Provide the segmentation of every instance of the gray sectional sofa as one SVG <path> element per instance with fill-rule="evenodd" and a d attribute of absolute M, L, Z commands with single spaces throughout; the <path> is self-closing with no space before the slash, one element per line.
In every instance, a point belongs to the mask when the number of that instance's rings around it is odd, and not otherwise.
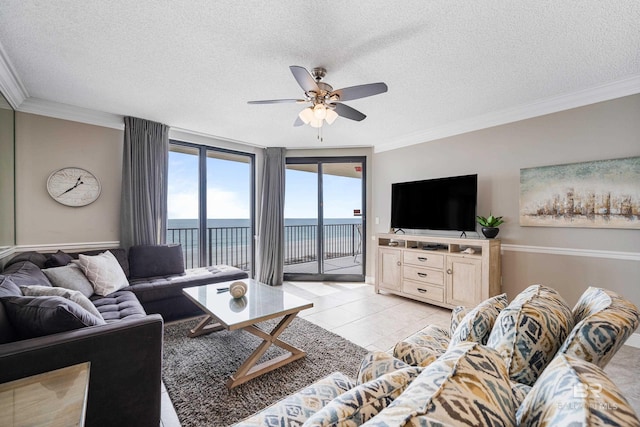
<path fill-rule="evenodd" d="M 121 249 L 108 249 L 116 258 L 128 280 L 129 285 L 107 295 L 91 295 L 88 301 L 91 311 L 79 310 L 76 304 L 58 296 L 25 296 L 25 287 L 53 287 L 49 277 L 59 280 L 69 280 L 65 267 L 81 254 L 27 252 L 16 255 L 8 262 L 0 275 L 0 384 L 84 362 L 91 361 L 86 418 L 86 426 L 160 426 L 161 374 L 163 331 L 163 320 L 170 320 L 201 314 L 200 310 L 182 295 L 182 288 L 203 284 L 246 278 L 248 273 L 234 267 L 217 266 L 188 270 L 183 268 L 181 247 L 177 246 L 146 246 L 132 248 L 127 252 Z M 105 251 L 82 252 L 83 255 L 97 255 Z"/>

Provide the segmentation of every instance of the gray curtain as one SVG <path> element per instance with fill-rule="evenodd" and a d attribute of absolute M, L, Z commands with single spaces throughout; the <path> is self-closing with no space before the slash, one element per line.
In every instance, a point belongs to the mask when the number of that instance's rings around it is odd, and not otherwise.
<path fill-rule="evenodd" d="M 125 117 L 122 194 L 121 211 L 121 222 L 120 245 L 126 249 L 134 245 L 155 244 L 163 244 L 166 240 L 167 202 L 167 174 L 168 170 L 169 126 L 133 117 Z"/>
<path fill-rule="evenodd" d="M 266 148 L 265 156 L 262 187 L 258 250 L 258 281 L 274 286 L 282 285 L 284 265 L 284 209 L 285 187 L 285 148 Z"/>

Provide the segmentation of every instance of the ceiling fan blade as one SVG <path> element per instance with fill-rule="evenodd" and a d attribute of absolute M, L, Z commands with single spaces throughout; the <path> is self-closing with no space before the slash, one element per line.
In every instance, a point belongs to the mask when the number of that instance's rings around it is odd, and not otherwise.
<path fill-rule="evenodd" d="M 293 125 L 295 127 L 303 126 L 304 124 L 304 122 L 299 118 L 301 117 L 297 117 Z"/>
<path fill-rule="evenodd" d="M 353 120 L 358 121 L 362 121 L 367 116 L 357 110 L 353 109 L 353 108 L 341 103 L 337 103 L 335 106 L 335 111 L 339 116 Z"/>
<path fill-rule="evenodd" d="M 298 83 L 305 92 L 319 92 L 320 90 L 315 80 L 311 75 L 304 67 L 298 66 L 290 66 L 290 69 L 294 77 Z"/>
<path fill-rule="evenodd" d="M 387 92 L 388 88 L 386 84 L 382 82 L 378 82 L 380 83 L 375 83 L 353 86 L 335 90 L 330 95 L 338 95 L 340 102 L 344 101 L 348 101 L 371 96 L 386 92 Z"/>
<path fill-rule="evenodd" d="M 246 103 L 251 104 L 268 104 L 287 103 L 299 103 L 306 102 L 306 100 L 300 99 L 277 99 L 275 100 L 267 100 L 249 101 Z"/>

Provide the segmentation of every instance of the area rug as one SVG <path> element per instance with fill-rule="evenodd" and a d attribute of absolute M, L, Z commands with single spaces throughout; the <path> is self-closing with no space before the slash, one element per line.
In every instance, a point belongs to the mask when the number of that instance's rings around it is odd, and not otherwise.
<path fill-rule="evenodd" d="M 231 425 L 268 406 L 335 371 L 340 371 L 355 379 L 361 361 L 367 350 L 304 319 L 296 318 L 279 338 L 307 352 L 307 356 L 229 390 L 225 386 L 227 380 L 262 341 L 245 331 L 221 331 L 195 338 L 188 338 L 185 333 L 197 323 L 197 319 L 166 325 L 164 337 L 163 380 L 182 426 L 212 426 L 219 427 Z M 271 358 L 285 352 L 278 347 L 272 347 L 264 356 Z M 277 322 L 272 321 L 259 324 L 262 329 L 271 330 Z"/>

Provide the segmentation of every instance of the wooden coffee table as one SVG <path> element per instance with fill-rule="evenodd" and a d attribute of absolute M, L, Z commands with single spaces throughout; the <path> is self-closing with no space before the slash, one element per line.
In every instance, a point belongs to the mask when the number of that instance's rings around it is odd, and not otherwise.
<path fill-rule="evenodd" d="M 188 333 L 188 337 L 195 337 L 224 329 L 231 331 L 242 329 L 264 340 L 232 376 L 226 384 L 229 389 L 306 356 L 305 352 L 278 338 L 300 311 L 313 307 L 313 303 L 285 292 L 278 287 L 273 287 L 251 279 L 243 279 L 248 286 L 246 296 L 235 300 L 228 291 L 217 293 L 219 288 L 229 288 L 232 282 L 225 282 L 182 289 L 183 293 L 207 314 L 202 321 Z M 262 363 L 256 363 L 272 344 L 285 349 L 287 353 Z M 283 316 L 277 325 L 269 332 L 260 328 L 257 323 Z"/>

